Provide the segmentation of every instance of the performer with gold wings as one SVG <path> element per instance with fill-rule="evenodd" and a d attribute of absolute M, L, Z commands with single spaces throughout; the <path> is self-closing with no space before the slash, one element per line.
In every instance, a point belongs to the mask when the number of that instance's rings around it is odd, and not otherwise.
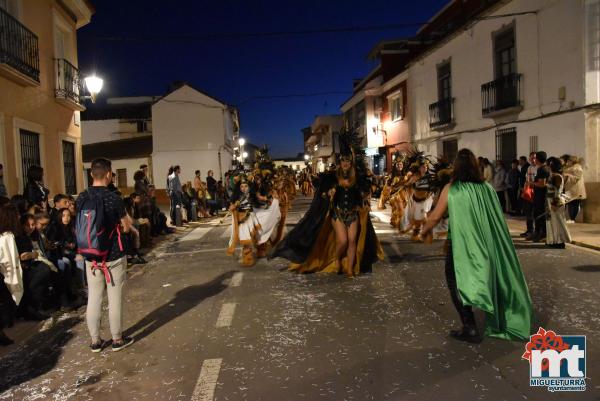
<path fill-rule="evenodd" d="M 412 230 L 411 241 L 420 242 L 419 234 L 422 226 L 426 221 L 428 212 L 431 210 L 433 199 L 431 187 L 430 183 L 431 179 L 431 175 L 429 171 L 430 165 L 429 157 L 424 156 L 423 152 L 415 151 L 409 158 L 409 171 L 406 176 L 406 186 L 409 194 L 400 226 L 400 233 L 406 233 Z"/>
<path fill-rule="evenodd" d="M 269 244 L 277 235 L 281 217 L 278 197 L 274 196 L 273 181 L 274 164 L 268 155 L 268 150 L 265 146 L 257 155 L 257 162 L 252 176 L 248 177 L 242 175 L 239 180 L 237 189 L 234 194 L 230 208 L 233 217 L 231 237 L 227 253 L 233 255 L 238 242 L 242 244 L 242 266 L 253 266 L 258 258 L 266 257 Z M 256 255 L 252 248 L 256 248 Z"/>
<path fill-rule="evenodd" d="M 292 261 L 289 270 L 301 273 L 326 272 L 345 273 L 347 277 L 353 277 L 362 272 L 369 272 L 373 263 L 378 259 L 382 260 L 384 255 L 369 216 L 368 202 L 370 193 L 370 184 L 363 154 L 359 149 L 359 139 L 354 132 L 342 132 L 340 136 L 340 153 L 336 170 L 321 173 L 312 203 L 308 211 L 296 226 L 275 248 L 270 257 L 282 257 Z"/>
<path fill-rule="evenodd" d="M 399 152 L 396 152 L 394 156 L 394 165 L 392 175 L 390 178 L 389 186 L 390 190 L 389 202 L 392 208 L 390 223 L 394 228 L 400 228 L 404 217 L 405 210 L 412 192 L 410 187 L 407 184 L 409 176 L 408 174 L 407 157 Z"/>

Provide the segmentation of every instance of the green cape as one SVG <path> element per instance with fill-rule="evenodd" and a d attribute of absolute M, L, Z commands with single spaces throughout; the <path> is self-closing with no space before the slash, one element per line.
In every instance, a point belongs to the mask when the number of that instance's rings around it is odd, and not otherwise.
<path fill-rule="evenodd" d="M 533 316 L 532 305 L 526 282 L 503 214 L 500 207 L 497 195 L 493 188 L 487 183 L 482 184 L 457 182 L 451 185 L 448 198 L 449 219 L 454 266 L 459 294 L 463 304 L 473 306 L 486 312 L 486 335 L 511 340 L 528 340 Z"/>

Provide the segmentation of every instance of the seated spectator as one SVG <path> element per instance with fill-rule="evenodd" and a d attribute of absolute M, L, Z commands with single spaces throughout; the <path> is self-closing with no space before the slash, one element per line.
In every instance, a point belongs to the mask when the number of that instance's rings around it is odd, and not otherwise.
<path fill-rule="evenodd" d="M 196 193 L 192 187 L 190 182 L 188 182 L 182 185 L 182 203 L 184 208 L 186 212 L 186 221 L 192 221 L 197 219 L 192 216 L 193 210 L 192 203 L 195 202 L 197 206 Z"/>
<path fill-rule="evenodd" d="M 48 213 L 51 220 L 53 220 L 55 216 L 56 213 L 61 209 L 68 208 L 69 204 L 69 196 L 64 194 L 58 194 L 54 196 L 53 201 L 54 206 L 53 207 L 49 209 Z"/>
<path fill-rule="evenodd" d="M 0 164 L 0 196 L 4 197 L 8 197 L 8 194 L 6 188 L 4 184 L 3 177 L 3 166 L 4 165 Z"/>
<path fill-rule="evenodd" d="M 206 183 L 202 181 L 201 176 L 200 170 L 196 170 L 194 180 L 193 187 L 196 192 L 196 196 L 198 203 L 198 210 L 200 217 L 209 217 L 210 215 L 208 211 L 207 204 L 207 187 Z"/>
<path fill-rule="evenodd" d="M 61 208 L 55 215 L 47 229 L 47 237 L 52 247 L 53 251 L 52 260 L 55 260 L 61 274 L 62 287 L 64 290 L 61 296 L 61 303 L 64 308 L 77 308 L 84 304 L 82 300 L 74 295 L 74 287 L 82 288 L 84 285 L 84 265 L 83 261 L 77 261 L 76 248 L 76 239 L 71 214 L 68 208 Z M 73 277 L 77 278 L 76 283 L 73 282 Z"/>
<path fill-rule="evenodd" d="M 21 231 L 16 206 L 9 204 L 0 205 L 0 305 L 0 345 L 8 345 L 14 343 L 11 339 L 7 337 L 3 330 L 4 328 L 12 326 L 16 307 L 20 302 L 24 292 L 23 283 L 23 274 L 20 261 L 18 257 L 18 252 L 15 237 Z"/>
<path fill-rule="evenodd" d="M 130 195 L 132 204 L 130 217 L 132 217 L 134 226 L 139 230 L 140 242 L 141 248 L 143 248 L 151 246 L 151 228 L 150 215 L 151 213 L 147 197 L 135 192 Z"/>
<path fill-rule="evenodd" d="M 134 211 L 134 206 L 132 197 L 128 197 L 123 200 L 126 212 L 132 219 L 133 223 L 128 233 L 123 233 L 121 234 L 124 241 L 124 246 L 128 264 L 143 264 L 147 263 L 142 257 L 140 251 L 141 245 L 139 229 L 139 224 L 136 228 L 136 223 L 133 219 Z"/>
<path fill-rule="evenodd" d="M 24 317 L 34 320 L 44 320 L 48 318 L 53 311 L 49 304 L 49 286 L 51 281 L 52 269 L 51 264 L 44 261 L 41 252 L 35 249 L 34 245 L 33 236 L 36 230 L 36 221 L 34 216 L 30 214 L 21 215 L 21 222 L 22 232 L 16 239 L 17 246 L 23 272 L 24 296 L 19 308 Z"/>
<path fill-rule="evenodd" d="M 18 194 L 17 195 L 13 195 L 10 200 L 10 201 L 17 209 L 19 216 L 23 215 L 27 213 L 30 207 L 29 202 L 25 196 Z"/>
<path fill-rule="evenodd" d="M 115 175 L 114 171 L 111 176 L 111 181 L 107 187 L 108 190 L 118 195 L 118 196 L 122 196 L 122 193 L 120 192 L 115 184 L 116 173 Z"/>
<path fill-rule="evenodd" d="M 134 187 L 134 191 L 139 194 L 145 197 L 146 196 L 148 195 L 148 185 L 144 171 L 140 170 L 139 170 L 134 173 L 134 177 L 133 177 L 135 182 Z"/>
<path fill-rule="evenodd" d="M 152 230 L 151 234 L 155 236 L 165 234 L 172 234 L 175 230 L 167 226 L 167 219 L 165 214 L 161 212 L 157 205 L 155 195 L 155 186 L 151 184 L 149 187 L 149 194 L 150 208 L 151 218 L 150 216 Z"/>
<path fill-rule="evenodd" d="M 51 220 L 47 213 L 42 212 L 35 215 L 36 225 L 36 231 L 32 234 L 32 239 L 34 243 L 34 248 L 40 252 L 43 258 L 50 262 L 54 267 L 50 266 L 53 273 L 51 276 L 53 292 L 51 294 L 51 306 L 58 307 L 68 310 L 74 309 L 81 305 L 77 301 L 77 305 L 72 304 L 75 298 L 72 292 L 72 279 L 73 275 L 72 271 L 73 267 L 67 258 L 63 259 L 59 247 L 59 243 L 52 241 L 48 238 L 48 232 Z"/>
<path fill-rule="evenodd" d="M 68 207 L 73 222 L 76 215 L 76 204 L 75 199 L 72 195 L 68 195 L 69 202 Z"/>

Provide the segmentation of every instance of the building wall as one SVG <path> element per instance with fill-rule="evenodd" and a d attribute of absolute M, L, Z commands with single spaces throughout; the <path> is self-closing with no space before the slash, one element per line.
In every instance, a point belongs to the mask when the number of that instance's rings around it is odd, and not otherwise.
<path fill-rule="evenodd" d="M 225 121 L 226 107 L 222 104 L 202 94 L 187 86 L 183 86 L 152 106 L 154 142 L 154 152 L 173 151 L 204 150 L 216 150 L 224 143 L 226 135 L 226 125 Z"/>
<path fill-rule="evenodd" d="M 76 165 L 81 166 L 81 128 L 75 124 L 75 110 L 58 103 L 55 97 L 55 48 L 54 37 L 58 23 L 62 26 L 68 26 L 70 30 L 65 57 L 77 67 L 77 48 L 75 23 L 57 4 L 55 0 L 22 0 L 20 4 L 20 21 L 38 36 L 39 44 L 40 84 L 35 86 L 22 86 L 7 78 L 0 76 L 0 133 L 4 142 L 0 145 L 0 158 L 4 165 L 4 180 L 10 194 L 21 193 L 24 185 L 21 172 L 20 129 L 25 129 L 40 134 L 40 149 L 42 166 L 45 171 L 45 183 L 52 193 L 65 192 L 62 159 L 62 140 L 75 142 Z M 83 175 L 81 169 L 76 169 L 77 190 L 83 189 Z"/>
<path fill-rule="evenodd" d="M 82 143 L 83 145 L 114 140 L 113 133 L 119 132 L 119 120 L 113 120 L 81 121 L 83 134 L 82 137 Z"/>
<path fill-rule="evenodd" d="M 525 155 L 534 150 L 544 150 L 550 155 L 558 156 L 567 153 L 585 157 L 585 178 L 589 191 L 584 211 L 586 221 L 600 222 L 600 198 L 598 188 L 600 177 L 600 135 L 597 112 L 582 109 L 585 105 L 597 104 L 600 100 L 600 8 L 600 0 L 512 0 L 494 10 L 490 15 L 516 14 L 535 10 L 538 14 L 526 14 L 480 21 L 446 39 L 443 43 L 410 65 L 408 86 L 413 138 L 419 147 L 435 155 L 442 155 L 443 140 L 457 140 L 459 148 L 468 147 L 478 155 L 494 160 L 496 156 L 496 129 L 517 128 L 517 155 Z M 493 34 L 512 24 L 515 30 L 517 72 L 523 74 L 521 96 L 523 108 L 519 113 L 491 119 L 482 117 L 481 85 L 494 80 Z M 455 125 L 442 131 L 432 131 L 429 127 L 429 105 L 437 101 L 437 66 L 444 62 L 450 62 Z M 531 137 L 537 137 L 537 147 L 533 150 L 530 141 Z M 548 116 L 549 112 L 560 114 Z M 562 91 L 565 99 L 559 98 Z"/>
<path fill-rule="evenodd" d="M 151 161 L 149 157 L 143 158 L 137 158 L 117 160 L 111 160 L 112 169 L 115 174 L 119 169 L 126 169 L 127 179 L 127 185 L 125 189 L 124 193 L 128 194 L 132 192 L 135 184 L 134 177 L 135 172 L 139 170 L 139 166 L 144 164 L 149 165 Z M 86 187 L 88 183 L 87 174 L 87 169 L 91 168 L 91 162 L 87 162 L 89 163 L 84 163 L 84 174 L 86 174 Z M 120 185 L 118 185 L 120 189 L 124 188 Z"/>
<path fill-rule="evenodd" d="M 283 166 L 287 166 L 293 170 L 295 171 L 299 171 L 303 169 L 306 165 L 304 160 L 293 161 L 273 160 L 274 165 L 277 167 Z"/>
<path fill-rule="evenodd" d="M 152 124 L 150 120 L 146 121 L 147 129 L 143 132 L 138 132 L 137 127 L 137 122 L 125 121 L 117 119 L 113 119 L 111 120 L 86 120 L 81 122 L 82 136 L 82 145 L 97 143 L 143 136 L 147 136 L 152 134 Z"/>
<path fill-rule="evenodd" d="M 408 107 L 408 101 L 407 82 L 405 80 L 400 83 L 391 87 L 390 89 L 384 91 L 383 96 L 383 105 L 381 122 L 385 131 L 385 145 L 387 146 L 411 141 Z M 399 92 L 401 93 L 403 108 L 403 118 L 397 121 L 392 121 L 390 109 L 389 97 Z"/>
<path fill-rule="evenodd" d="M 226 106 L 207 96 L 187 86 L 183 86 L 153 105 L 152 109 L 153 123 L 153 162 L 155 177 L 165 177 L 169 167 L 173 165 L 180 165 L 182 169 L 182 181 L 192 180 L 196 169 L 200 169 L 204 177 L 209 169 L 214 170 L 215 178 L 232 168 L 232 153 L 227 143 L 231 143 L 233 136 L 233 126 L 230 114 Z M 159 179 L 157 183 L 157 188 L 164 189 L 167 183 Z M 219 167 L 219 153 L 221 162 L 221 167 Z"/>
<path fill-rule="evenodd" d="M 444 135 L 451 137 L 455 133 L 492 127 L 498 122 L 505 121 L 481 117 L 481 85 L 494 79 L 493 62 L 493 33 L 510 24 L 515 23 L 517 71 L 523 74 L 523 109 L 516 118 L 523 120 L 537 117 L 542 113 L 549 113 L 583 105 L 585 100 L 582 89 L 584 84 L 582 44 L 583 9 L 581 3 L 568 0 L 558 0 L 550 2 L 542 0 L 515 0 L 496 10 L 492 15 L 515 13 L 538 10 L 537 16 L 530 14 L 482 21 L 452 37 L 444 44 L 410 66 L 409 75 L 409 100 L 414 106 L 409 109 L 413 123 L 414 140 L 425 144 Z M 547 119 L 518 130 L 518 154 L 529 153 L 529 139 L 519 134 L 538 135 L 540 148 L 552 153 L 562 154 L 568 149 L 579 155 L 584 154 L 584 130 L 572 131 L 574 127 L 582 128 L 581 113 L 563 114 L 559 119 Z M 441 134 L 430 130 L 428 105 L 437 101 L 437 65 L 450 60 L 452 73 L 452 95 L 454 99 L 456 127 Z M 495 128 L 484 132 L 460 135 L 458 147 L 471 146 L 476 153 L 495 160 Z M 560 86 L 566 88 L 566 100 L 561 103 L 558 98 Z"/>

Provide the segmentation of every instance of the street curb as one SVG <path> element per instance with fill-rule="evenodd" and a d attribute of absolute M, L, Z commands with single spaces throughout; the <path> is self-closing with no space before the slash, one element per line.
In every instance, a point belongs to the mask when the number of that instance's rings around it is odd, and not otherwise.
<path fill-rule="evenodd" d="M 586 243 L 578 241 L 573 241 L 572 240 L 571 245 L 575 246 L 592 250 L 600 252 L 600 246 L 593 245 Z"/>

